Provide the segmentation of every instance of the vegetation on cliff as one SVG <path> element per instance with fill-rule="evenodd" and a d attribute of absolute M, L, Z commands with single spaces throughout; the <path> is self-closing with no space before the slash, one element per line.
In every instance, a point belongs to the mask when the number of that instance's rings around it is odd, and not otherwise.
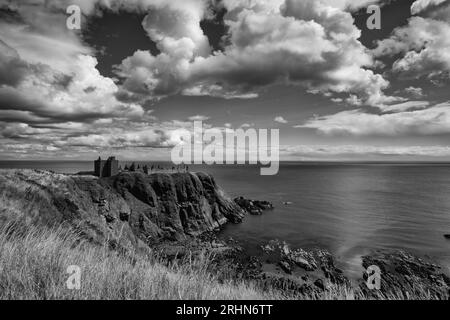
<path fill-rule="evenodd" d="M 0 230 L 0 299 L 265 299 L 282 298 L 282 296 L 272 292 L 264 292 L 249 282 L 219 282 L 209 270 L 211 259 L 207 254 L 196 256 L 194 260 L 186 258 L 178 263 L 168 265 L 155 254 L 132 251 L 125 253 L 110 249 L 108 245 L 96 245 L 81 239 L 79 235 L 64 228 L 51 229 L 29 226 L 25 230 L 14 223 L 3 226 Z M 81 271 L 81 290 L 69 290 L 66 283 L 70 275 L 66 269 L 72 265 L 79 266 Z"/>

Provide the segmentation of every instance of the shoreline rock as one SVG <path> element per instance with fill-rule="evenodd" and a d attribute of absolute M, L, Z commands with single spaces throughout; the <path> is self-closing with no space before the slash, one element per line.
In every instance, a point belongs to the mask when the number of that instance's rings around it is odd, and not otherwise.
<path fill-rule="evenodd" d="M 246 252 L 241 250 L 229 251 L 227 256 L 220 258 L 221 264 L 235 266 L 234 274 L 236 278 L 250 279 L 263 286 L 277 289 L 290 294 L 305 294 L 312 297 L 319 297 L 336 286 L 344 288 L 352 288 L 361 298 L 378 299 L 410 299 L 414 297 L 448 299 L 450 295 L 450 279 L 445 273 L 442 267 L 427 259 L 418 257 L 400 250 L 386 251 L 375 251 L 368 255 L 362 257 L 361 267 L 366 269 L 370 266 L 378 266 L 381 271 L 381 289 L 369 289 L 367 283 L 368 275 L 365 271 L 356 279 L 351 279 L 347 277 L 332 254 L 325 250 L 319 249 L 306 250 L 302 249 L 292 249 L 285 241 L 273 240 L 261 246 L 261 255 L 250 255 Z"/>
<path fill-rule="evenodd" d="M 244 210 L 248 213 L 252 215 L 260 215 L 264 212 L 262 211 L 270 210 L 274 208 L 273 204 L 267 201 L 253 200 L 247 199 L 241 196 L 234 199 L 234 202 Z"/>
<path fill-rule="evenodd" d="M 369 290 L 365 282 L 368 276 L 365 272 L 360 284 L 360 289 L 369 297 L 377 298 L 380 293 L 387 295 L 394 293 L 400 295 L 404 295 L 400 298 L 408 298 L 407 294 L 428 294 L 443 299 L 448 299 L 450 292 L 450 280 L 449 276 L 445 274 L 442 267 L 428 260 L 413 255 L 401 250 L 391 252 L 375 251 L 370 255 L 362 256 L 362 266 L 366 269 L 370 266 L 377 266 L 380 270 L 380 290 Z"/>

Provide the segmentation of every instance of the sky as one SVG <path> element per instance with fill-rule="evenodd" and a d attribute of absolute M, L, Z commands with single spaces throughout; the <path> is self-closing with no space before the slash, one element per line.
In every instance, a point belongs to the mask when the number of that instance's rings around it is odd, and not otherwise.
<path fill-rule="evenodd" d="M 241 0 L 38 0 L 14 1 L 0 0 L 0 160 L 90 160 L 99 156 L 115 155 L 122 160 L 170 160 L 170 150 L 180 141 L 178 128 L 191 129 L 193 120 L 202 120 L 206 128 L 280 129 L 280 156 L 282 160 L 325 161 L 347 160 L 366 161 L 450 161 L 450 0 Z M 67 29 L 67 6 L 77 4 L 82 11 L 81 30 Z M 381 9 L 381 29 L 368 29 L 369 5 L 378 5 Z"/>

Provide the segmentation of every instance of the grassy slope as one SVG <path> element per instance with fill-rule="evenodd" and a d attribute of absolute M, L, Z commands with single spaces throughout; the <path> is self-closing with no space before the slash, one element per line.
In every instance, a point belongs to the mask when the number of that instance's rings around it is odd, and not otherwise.
<path fill-rule="evenodd" d="M 194 259 L 188 258 L 175 265 L 170 265 L 151 254 L 121 253 L 111 250 L 104 246 L 93 245 L 83 241 L 73 232 L 61 229 L 49 229 L 32 227 L 22 228 L 13 223 L 9 223 L 0 229 L 0 299 L 157 299 L 228 299 L 232 300 L 247 299 L 263 300 L 268 299 L 366 299 L 360 290 L 344 287 L 332 287 L 321 296 L 287 296 L 278 291 L 259 288 L 255 283 L 246 281 L 218 281 L 216 276 L 209 271 L 212 260 L 210 256 L 203 255 Z M 81 290 L 67 290 L 66 282 L 69 276 L 66 268 L 72 264 L 81 267 Z M 377 299 L 436 299 L 426 292 L 416 295 L 410 295 L 403 293 L 393 293 L 388 296 L 378 295 Z"/>
<path fill-rule="evenodd" d="M 185 261 L 179 265 L 166 266 L 153 257 L 135 254 L 121 254 L 103 247 L 80 242 L 77 236 L 61 229 L 53 230 L 45 230 L 32 227 L 25 232 L 10 232 L 11 227 L 3 227 L 0 231 L 0 299 L 256 299 L 283 298 L 273 293 L 260 291 L 249 283 L 218 283 L 214 277 L 206 271 L 209 259 L 205 257 Z M 69 265 L 78 265 L 81 269 L 81 290 L 67 290 L 66 281 L 69 276 L 66 272 Z"/>

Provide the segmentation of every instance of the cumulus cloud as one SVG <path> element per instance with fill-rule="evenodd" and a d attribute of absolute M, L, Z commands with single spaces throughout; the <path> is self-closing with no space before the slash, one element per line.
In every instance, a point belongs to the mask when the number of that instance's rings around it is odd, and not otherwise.
<path fill-rule="evenodd" d="M 220 3 L 228 12 L 223 19 L 228 28 L 224 50 L 220 52 L 212 52 L 203 33 L 198 27 L 201 19 L 206 15 L 207 7 L 203 1 L 188 2 L 184 5 L 192 8 L 182 15 L 177 5 L 157 6 L 144 20 L 143 25 L 149 36 L 157 45 L 161 53 L 155 57 L 147 51 L 136 51 L 134 55 L 124 60 L 118 68 L 118 75 L 125 79 L 124 89 L 138 96 L 163 96 L 178 93 L 190 95 L 208 95 L 229 98 L 252 98 L 257 96 L 259 89 L 275 84 L 293 84 L 324 93 L 351 93 L 358 96 L 361 102 L 373 105 L 396 101 L 395 98 L 385 96 L 382 91 L 390 85 L 383 77 L 369 69 L 375 63 L 366 48 L 359 42 L 360 32 L 353 23 L 353 19 L 347 8 L 357 8 L 375 1 L 361 1 L 352 5 L 347 1 L 295 1 L 291 0 L 263 1 L 228 0 Z"/>
<path fill-rule="evenodd" d="M 420 98 L 424 96 L 423 89 L 421 88 L 411 86 L 404 89 L 404 91 L 405 93 L 414 98 Z"/>
<path fill-rule="evenodd" d="M 378 42 L 378 46 L 374 51 L 375 55 L 380 57 L 385 56 L 393 56 L 401 54 L 401 57 L 396 60 L 392 67 L 393 72 L 397 73 L 406 78 L 417 78 L 421 77 L 436 78 L 449 78 L 450 74 L 450 25 L 449 21 L 450 15 L 450 2 L 446 2 L 447 5 L 437 7 L 424 16 L 415 16 L 411 18 L 406 26 L 397 28 L 393 32 L 389 38 Z M 413 5 L 411 9 L 413 13 L 419 13 L 438 4 L 442 4 L 444 1 L 416 1 Z"/>
<path fill-rule="evenodd" d="M 18 3 L 7 1 L 0 1 L 0 8 L 15 13 L 0 22 L 0 109 L 6 117 L 3 121 L 55 122 L 60 121 L 91 121 L 104 117 L 144 117 L 144 111 L 140 105 L 120 102 L 114 97 L 120 90 L 112 79 L 102 76 L 96 68 L 97 60 L 93 55 L 92 49 L 84 44 L 77 33 L 69 30 L 65 27 L 67 1 L 41 1 L 37 0 Z M 85 0 L 78 2 L 84 10 L 93 10 Z"/>
<path fill-rule="evenodd" d="M 317 130 L 322 133 L 332 135 L 344 135 L 367 136 L 371 135 L 380 136 L 422 135 L 431 135 L 450 134 L 450 103 L 442 103 L 422 110 L 403 111 L 394 113 L 374 114 L 365 112 L 359 109 L 355 110 L 344 111 L 331 115 L 315 118 L 302 125 L 296 126 L 299 128 L 312 128 Z"/>
<path fill-rule="evenodd" d="M 358 40 L 360 32 L 354 25 L 350 11 L 378 1 L 299 1 L 287 0 L 267 1 L 261 0 L 249 1 L 239 0 L 216 2 L 228 10 L 224 23 L 229 27 L 223 52 L 213 52 L 206 36 L 200 26 L 200 22 L 211 15 L 210 8 L 212 2 L 204 0 L 163 1 L 159 0 L 109 1 L 53 1 L 35 0 L 14 4 L 1 0 L 0 5 L 16 11 L 22 18 L 13 23 L 9 21 L 2 23 L 0 38 L 7 45 L 16 50 L 19 57 L 31 65 L 46 65 L 66 76 L 73 72 L 73 62 L 79 55 L 92 56 L 92 49 L 86 46 L 77 34 L 61 27 L 65 22 L 65 9 L 70 4 L 79 5 L 85 15 L 97 14 L 98 8 L 105 7 L 109 9 L 148 12 L 141 24 L 149 37 L 157 44 L 160 54 L 154 56 L 148 51 L 136 51 L 134 55 L 125 59 L 117 69 L 117 73 L 125 82 L 114 94 L 124 102 L 139 101 L 180 93 L 187 95 L 207 95 L 228 98 L 256 98 L 260 88 L 279 83 L 291 83 L 327 94 L 331 92 L 348 93 L 357 96 L 360 103 L 379 104 L 397 100 L 382 93 L 389 83 L 381 76 L 368 69 L 374 64 L 371 56 Z"/>
<path fill-rule="evenodd" d="M 27 151 L 34 156 L 55 152 L 62 155 L 114 148 L 152 148 L 167 147 L 172 145 L 170 131 L 177 125 L 164 125 L 156 122 L 150 111 L 145 111 L 141 105 L 119 101 L 116 97 L 120 92 L 120 88 L 112 79 L 102 76 L 97 69 L 97 60 L 92 49 L 85 44 L 77 33 L 69 30 L 65 27 L 66 14 L 65 9 L 73 1 L 43 1 L 36 0 L 15 3 L 8 1 L 0 1 L 0 9 L 6 10 L 8 17 L 0 21 L 0 139 L 5 154 L 26 154 Z M 86 14 L 95 14 L 96 6 L 88 3 L 91 1 L 76 1 Z"/>
<path fill-rule="evenodd" d="M 279 123 L 284 124 L 288 123 L 287 119 L 286 121 L 282 116 L 278 116 L 274 118 L 274 121 Z"/>
<path fill-rule="evenodd" d="M 115 95 L 125 102 L 156 98 L 178 93 L 189 95 L 208 95 L 229 98 L 255 98 L 262 87 L 280 83 L 293 83 L 324 93 L 335 92 L 348 92 L 358 97 L 358 102 L 375 105 L 395 101 L 395 98 L 385 96 L 382 91 L 390 85 L 383 77 L 368 69 L 373 66 L 373 61 L 366 49 L 358 40 L 360 32 L 354 25 L 350 11 L 357 10 L 369 4 L 383 2 L 372 0 L 349 1 L 345 0 L 298 1 L 288 0 L 265 1 L 227 0 L 214 3 L 229 10 L 224 22 L 229 28 L 223 52 L 213 52 L 206 36 L 200 26 L 200 22 L 211 15 L 210 9 L 212 2 L 205 0 L 177 0 L 173 1 L 147 0 L 124 1 L 120 0 L 100 1 L 75 0 L 53 1 L 36 0 L 13 4 L 8 1 L 0 1 L 0 5 L 17 11 L 23 20 L 19 23 L 5 25 L 1 29 L 0 38 L 11 47 L 17 48 L 19 56 L 29 63 L 51 65 L 52 69 L 67 74 L 71 71 L 73 61 L 77 55 L 92 55 L 92 50 L 83 44 L 78 35 L 64 28 L 65 10 L 69 4 L 79 5 L 86 16 L 94 14 L 102 7 L 117 11 L 122 10 L 148 12 L 141 24 L 149 37 L 157 44 L 160 54 L 153 56 L 147 51 L 137 51 L 117 68 L 117 74 L 124 79 L 124 84 Z"/>
<path fill-rule="evenodd" d="M 133 104 L 127 104 L 117 101 L 114 95 L 118 91 L 118 87 L 111 79 L 101 76 L 95 67 L 97 63 L 96 58 L 84 55 L 80 55 L 72 61 L 72 72 L 66 75 L 58 72 L 46 65 L 31 65 L 21 80 L 16 82 L 16 86 L 4 85 L 0 87 L 0 109 L 10 110 L 11 115 L 16 111 L 20 117 L 26 111 L 36 116 L 56 120 L 87 120 L 102 117 L 142 117 L 144 112 L 141 106 Z M 14 66 L 8 65 L 8 71 L 11 66 L 13 75 L 16 70 Z M 86 88 L 95 88 L 95 90 L 86 90 Z"/>

